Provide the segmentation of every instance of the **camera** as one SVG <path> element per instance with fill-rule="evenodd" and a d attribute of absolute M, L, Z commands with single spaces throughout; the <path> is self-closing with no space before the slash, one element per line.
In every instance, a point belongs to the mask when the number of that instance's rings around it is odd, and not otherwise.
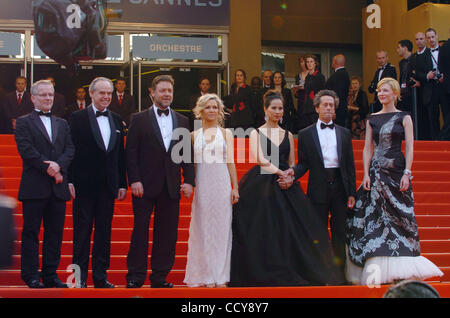
<path fill-rule="evenodd" d="M 432 71 L 436 73 L 435 78 L 436 81 L 439 81 L 441 79 L 442 75 L 435 67 Z"/>
<path fill-rule="evenodd" d="M 368 88 L 368 91 L 371 93 L 375 93 L 377 89 L 377 85 L 373 82 L 372 81 Z"/>

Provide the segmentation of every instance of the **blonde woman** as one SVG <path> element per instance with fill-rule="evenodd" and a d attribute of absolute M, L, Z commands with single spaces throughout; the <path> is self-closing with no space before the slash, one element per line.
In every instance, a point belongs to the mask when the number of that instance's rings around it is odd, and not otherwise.
<path fill-rule="evenodd" d="M 411 182 L 412 174 L 411 170 L 413 158 L 413 126 L 411 117 L 409 113 L 400 111 L 395 107 L 400 95 L 400 88 L 398 82 L 392 78 L 386 78 L 379 81 L 377 91 L 378 97 L 383 107 L 381 111 L 370 115 L 367 120 L 365 145 L 363 153 L 364 171 L 363 183 L 357 193 L 356 204 L 352 216 L 348 221 L 348 251 L 351 262 L 347 262 L 347 279 L 353 283 L 363 285 L 386 284 L 405 279 L 422 279 L 444 275 L 432 262 L 420 255 L 420 246 L 417 223 L 414 213 L 414 203 Z M 405 139 L 405 157 L 402 152 L 402 143 Z"/>
<path fill-rule="evenodd" d="M 186 272 L 184 283 L 191 287 L 226 287 L 230 277 L 230 259 L 232 239 L 231 225 L 232 217 L 232 204 L 237 203 L 239 199 L 237 175 L 234 160 L 234 141 L 232 132 L 223 128 L 225 115 L 223 102 L 216 94 L 208 94 L 199 98 L 193 111 L 196 118 L 202 120 L 202 127 L 191 133 L 194 146 L 194 156 L 196 183 L 196 188 L 192 205 L 191 220 L 189 236 Z"/>

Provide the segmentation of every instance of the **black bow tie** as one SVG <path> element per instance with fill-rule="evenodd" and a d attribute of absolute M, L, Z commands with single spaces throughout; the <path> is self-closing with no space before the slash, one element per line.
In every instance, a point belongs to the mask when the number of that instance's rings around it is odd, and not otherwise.
<path fill-rule="evenodd" d="M 108 117 L 108 111 L 104 111 L 104 112 L 97 111 L 96 113 L 96 117 L 98 117 L 103 116 Z"/>
<path fill-rule="evenodd" d="M 334 129 L 335 125 L 336 124 L 332 123 L 328 125 L 324 123 L 321 123 L 321 129 L 325 129 L 327 128 Z"/>
<path fill-rule="evenodd" d="M 169 114 L 170 110 L 168 108 L 164 110 L 160 110 L 162 109 L 157 108 L 157 113 L 160 117 L 162 114 L 166 114 L 164 115 L 169 116 Z"/>
<path fill-rule="evenodd" d="M 434 48 L 436 49 L 431 49 L 431 52 L 434 52 L 439 51 L 439 48 Z"/>
<path fill-rule="evenodd" d="M 43 111 L 39 111 L 38 114 L 40 116 L 52 117 L 50 116 L 52 115 L 51 112 L 45 113 Z"/>

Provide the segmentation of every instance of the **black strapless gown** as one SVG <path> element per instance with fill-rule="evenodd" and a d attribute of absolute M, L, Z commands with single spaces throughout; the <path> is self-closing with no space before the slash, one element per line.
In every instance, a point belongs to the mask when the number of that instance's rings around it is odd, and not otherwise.
<path fill-rule="evenodd" d="M 231 264 L 230 286 L 291 286 L 314 285 L 339 285 L 346 281 L 333 261 L 334 257 L 330 244 L 327 231 L 323 227 L 312 206 L 297 182 L 287 190 L 282 190 L 277 183 L 278 175 L 262 174 L 260 166 L 255 166 L 244 175 L 239 184 L 240 199 L 238 204 L 234 205 L 232 227 L 233 234 Z M 282 142 L 278 148 L 280 166 L 282 170 L 288 169 L 288 160 L 290 148 L 287 132 Z M 276 146 L 260 132 L 261 144 L 267 142 L 266 158 L 270 158 L 271 148 Z"/>

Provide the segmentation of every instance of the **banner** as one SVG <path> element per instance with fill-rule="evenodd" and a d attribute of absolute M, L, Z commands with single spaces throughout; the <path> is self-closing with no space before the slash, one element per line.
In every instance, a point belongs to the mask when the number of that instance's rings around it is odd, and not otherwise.
<path fill-rule="evenodd" d="M 223 26 L 230 26 L 230 0 L 107 0 L 108 9 L 121 10 L 121 17 L 110 18 L 110 22 L 144 23 L 167 24 L 194 25 Z M 32 20 L 32 15 L 31 8 L 32 0 L 22 0 L 18 1 L 8 1 L 8 5 L 1 6 L 0 14 L 0 20 Z"/>

